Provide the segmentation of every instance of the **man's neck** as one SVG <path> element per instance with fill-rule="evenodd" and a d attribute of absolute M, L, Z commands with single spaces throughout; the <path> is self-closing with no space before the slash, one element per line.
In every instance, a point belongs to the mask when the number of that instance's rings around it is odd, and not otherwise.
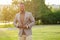
<path fill-rule="evenodd" d="M 19 13 L 24 14 L 25 14 L 25 11 L 22 11 Z"/>

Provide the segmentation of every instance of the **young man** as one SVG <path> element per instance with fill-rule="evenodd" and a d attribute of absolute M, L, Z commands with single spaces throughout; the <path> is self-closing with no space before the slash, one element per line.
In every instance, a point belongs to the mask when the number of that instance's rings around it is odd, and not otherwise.
<path fill-rule="evenodd" d="M 20 3 L 20 12 L 16 14 L 14 21 L 14 25 L 18 28 L 19 28 L 19 40 L 32 40 L 31 34 L 32 36 L 32 30 L 31 29 L 35 22 L 35 20 L 33 16 L 32 17 L 32 13 L 25 11 L 25 7 L 24 3 Z"/>

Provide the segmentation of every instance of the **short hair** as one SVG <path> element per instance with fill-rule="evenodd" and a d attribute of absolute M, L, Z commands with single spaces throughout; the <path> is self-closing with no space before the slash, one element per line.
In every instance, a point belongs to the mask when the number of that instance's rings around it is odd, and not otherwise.
<path fill-rule="evenodd" d="M 25 5 L 23 2 L 20 2 L 20 6 L 21 4 Z"/>

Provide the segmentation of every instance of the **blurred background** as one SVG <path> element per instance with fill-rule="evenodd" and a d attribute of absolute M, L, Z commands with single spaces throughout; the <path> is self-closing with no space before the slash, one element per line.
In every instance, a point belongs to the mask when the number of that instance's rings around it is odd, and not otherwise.
<path fill-rule="evenodd" d="M 33 15 L 35 19 L 36 20 L 35 25 L 32 29 L 33 34 L 32 38 L 33 36 L 33 40 L 60 40 L 60 0 L 0 0 L 0 40 L 17 40 L 18 38 L 18 29 L 14 27 L 13 23 L 15 15 L 20 11 L 19 3 L 23 1 L 25 5 L 25 10 L 31 12 L 32 12 Z"/>
<path fill-rule="evenodd" d="M 4 25 L 3 24 L 9 24 L 7 25 L 12 24 L 13 24 L 13 21 L 16 13 L 18 13 L 20 8 L 19 5 L 20 2 L 23 1 L 25 5 L 26 9 L 26 11 L 28 11 L 32 12 L 34 16 L 36 21 L 36 25 L 49 24 L 60 24 L 60 0 L 52 0 L 54 1 L 50 0 L 0 0 L 0 24 Z M 8 26 L 5 25 L 7 28 Z M 2 26 L 1 25 L 1 27 L 2 27 Z"/>

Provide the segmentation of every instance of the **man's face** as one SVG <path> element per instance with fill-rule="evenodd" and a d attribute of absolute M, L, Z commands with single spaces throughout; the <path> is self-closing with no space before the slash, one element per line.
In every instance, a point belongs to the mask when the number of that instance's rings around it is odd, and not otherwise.
<path fill-rule="evenodd" d="M 24 4 L 20 4 L 20 11 L 24 11 L 25 9 L 25 8 Z"/>

